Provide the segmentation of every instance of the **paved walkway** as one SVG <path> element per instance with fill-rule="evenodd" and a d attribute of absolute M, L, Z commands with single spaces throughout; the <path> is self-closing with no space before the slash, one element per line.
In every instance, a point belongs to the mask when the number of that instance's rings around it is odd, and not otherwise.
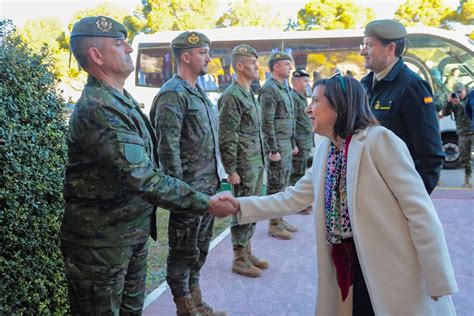
<path fill-rule="evenodd" d="M 277 240 L 266 235 L 267 222 L 259 222 L 252 242 L 254 253 L 270 262 L 270 269 L 266 270 L 261 278 L 255 279 L 244 278 L 230 272 L 232 256 L 230 236 L 226 236 L 210 253 L 202 272 L 201 285 L 205 299 L 216 309 L 226 310 L 229 316 L 239 315 L 258 316 L 269 315 L 282 316 L 287 315 L 304 316 L 314 315 L 317 277 L 315 263 L 314 215 L 293 215 L 285 218 L 288 222 L 298 225 L 299 230 L 290 241 Z M 454 303 L 459 316 L 474 316 L 474 228 L 474 190 L 438 189 L 431 195 L 444 227 L 460 291 L 453 296 Z M 175 308 L 170 291 L 166 288 L 154 301 L 148 296 L 144 315 L 167 316 L 175 315 Z"/>

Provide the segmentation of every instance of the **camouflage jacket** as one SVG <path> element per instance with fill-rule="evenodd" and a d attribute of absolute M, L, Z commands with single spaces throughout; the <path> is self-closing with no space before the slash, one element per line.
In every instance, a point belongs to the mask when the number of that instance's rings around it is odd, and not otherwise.
<path fill-rule="evenodd" d="M 175 76 L 163 85 L 160 91 L 153 101 L 150 117 L 157 135 L 160 161 L 160 165 L 167 174 L 183 180 L 193 188 L 201 192 L 212 194 L 218 190 L 220 183 L 217 168 L 217 164 L 219 157 L 218 151 L 217 120 L 217 111 L 205 95 L 204 91 L 198 87 L 194 88 L 179 76 Z"/>
<path fill-rule="evenodd" d="M 264 84 L 260 91 L 258 99 L 262 109 L 262 129 L 267 147 L 266 150 L 271 151 L 286 152 L 291 151 L 296 144 L 294 138 L 295 122 L 293 101 L 289 93 L 289 89 L 273 78 L 269 78 Z"/>
<path fill-rule="evenodd" d="M 456 135 L 468 135 L 472 133 L 471 128 L 471 120 L 466 112 L 466 108 L 467 98 L 462 100 L 461 100 L 459 104 L 453 104 L 450 102 L 446 102 L 442 112 L 444 116 L 448 116 L 452 113 L 454 113 L 456 124 Z"/>
<path fill-rule="evenodd" d="M 254 166 L 260 166 L 264 165 L 264 153 L 263 136 L 261 130 L 261 113 L 259 105 L 252 92 L 246 90 L 238 82 L 234 81 L 224 92 L 218 101 L 219 113 L 219 144 L 222 159 L 226 173 L 239 172 Z"/>
<path fill-rule="evenodd" d="M 314 146 L 313 133 L 311 121 L 308 115 L 306 114 L 307 102 L 306 98 L 295 90 L 290 90 L 291 97 L 292 95 L 295 112 L 296 119 L 295 136 L 296 144 L 300 150 L 308 150 Z"/>
<path fill-rule="evenodd" d="M 96 247 L 122 246 L 145 242 L 156 225 L 154 213 L 155 206 L 171 208 L 184 213 L 191 205 L 198 214 L 203 214 L 208 210 L 209 196 L 193 191 L 186 183 L 165 175 L 158 167 L 158 157 L 156 151 L 156 139 L 149 121 L 139 109 L 138 104 L 126 91 L 122 93 L 89 75 L 88 81 L 70 119 L 68 141 L 68 160 L 64 191 L 66 206 L 61 229 L 61 238 L 69 242 Z"/>

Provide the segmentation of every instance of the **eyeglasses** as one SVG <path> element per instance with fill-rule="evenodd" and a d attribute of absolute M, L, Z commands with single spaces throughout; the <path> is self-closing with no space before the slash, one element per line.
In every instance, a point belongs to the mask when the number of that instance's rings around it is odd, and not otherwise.
<path fill-rule="evenodd" d="M 371 43 L 367 43 L 359 45 L 359 47 L 361 51 L 365 49 L 369 50 L 374 47 L 378 46 L 379 45 L 375 45 Z"/>
<path fill-rule="evenodd" d="M 327 79 L 330 79 L 337 78 L 341 86 L 341 88 L 345 94 L 347 92 L 346 85 L 346 84 L 341 73 L 339 72 L 337 72 L 332 75 L 332 76 Z"/>

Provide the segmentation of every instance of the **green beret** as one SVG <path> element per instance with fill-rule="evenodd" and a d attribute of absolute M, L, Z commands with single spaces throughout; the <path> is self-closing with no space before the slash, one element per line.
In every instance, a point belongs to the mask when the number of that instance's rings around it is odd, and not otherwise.
<path fill-rule="evenodd" d="M 276 53 L 272 53 L 269 57 L 269 62 L 277 61 L 282 60 L 292 60 L 291 56 L 285 53 L 281 52 L 274 52 Z"/>
<path fill-rule="evenodd" d="M 171 42 L 171 47 L 174 48 L 184 49 L 191 48 L 197 48 L 211 45 L 211 42 L 207 36 L 202 33 L 194 31 L 187 31 L 180 34 L 175 38 Z"/>
<path fill-rule="evenodd" d="M 252 47 L 246 44 L 242 44 L 234 47 L 231 53 L 233 55 L 240 55 L 250 57 L 254 57 L 258 58 L 258 55 L 256 50 Z"/>
<path fill-rule="evenodd" d="M 300 69 L 295 70 L 292 75 L 294 77 L 308 77 L 310 76 L 304 69 L 300 68 Z"/>
<path fill-rule="evenodd" d="M 111 18 L 103 16 L 94 16 L 92 17 L 86 17 L 75 23 L 72 29 L 70 38 L 79 37 L 105 37 L 120 38 L 124 37 L 127 38 L 127 31 L 123 24 L 120 23 Z"/>
<path fill-rule="evenodd" d="M 393 40 L 403 38 L 407 36 L 407 32 L 404 26 L 399 22 L 394 20 L 386 19 L 376 20 L 372 21 L 366 25 L 364 33 L 365 36 L 372 36 L 377 38 L 381 40 Z"/>

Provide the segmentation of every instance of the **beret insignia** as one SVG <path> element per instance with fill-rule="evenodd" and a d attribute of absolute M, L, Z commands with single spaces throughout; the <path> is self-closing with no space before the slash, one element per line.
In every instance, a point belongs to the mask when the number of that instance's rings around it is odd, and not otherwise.
<path fill-rule="evenodd" d="M 194 44 L 198 43 L 200 39 L 197 35 L 194 33 L 187 37 L 189 38 L 187 39 L 190 44 Z"/>
<path fill-rule="evenodd" d="M 248 52 L 247 48 L 245 47 L 240 47 L 239 50 L 240 53 L 244 53 Z"/>
<path fill-rule="evenodd" d="M 109 31 L 112 27 L 112 23 L 104 17 L 100 17 L 96 22 L 97 26 L 98 29 L 105 33 Z"/>

